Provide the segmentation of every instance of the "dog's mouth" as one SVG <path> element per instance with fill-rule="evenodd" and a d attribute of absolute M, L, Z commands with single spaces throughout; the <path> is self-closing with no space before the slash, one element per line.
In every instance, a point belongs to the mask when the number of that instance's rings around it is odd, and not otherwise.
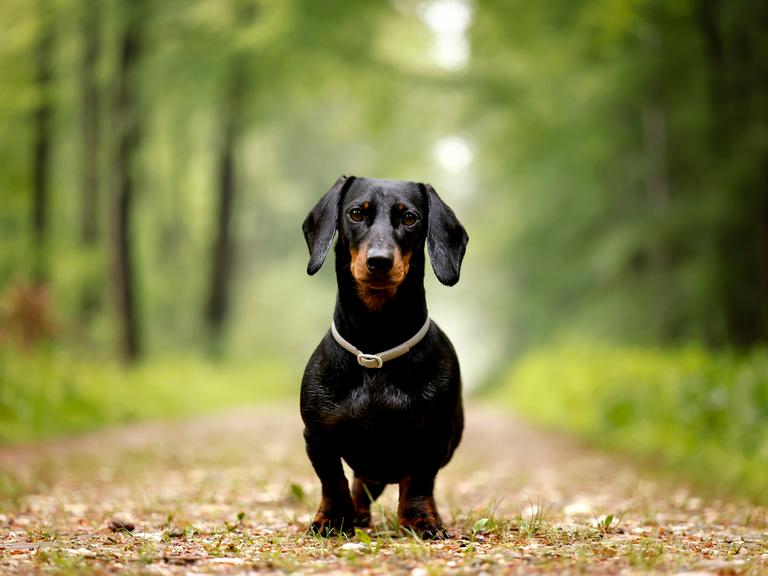
<path fill-rule="evenodd" d="M 357 292 L 359 298 L 368 309 L 372 311 L 379 311 L 394 297 L 397 292 L 400 282 L 381 280 L 356 280 Z"/>
<path fill-rule="evenodd" d="M 409 256 L 396 252 L 392 267 L 386 271 L 370 270 L 366 263 L 366 249 L 358 251 L 353 251 L 350 268 L 353 278 L 356 282 L 358 295 L 370 310 L 380 310 L 386 302 L 392 298 L 406 277 L 409 267 Z"/>
<path fill-rule="evenodd" d="M 356 278 L 356 281 L 362 286 L 370 290 L 391 290 L 396 288 L 402 283 L 402 275 L 398 275 L 401 277 L 393 277 L 389 275 L 368 274 L 362 278 Z"/>

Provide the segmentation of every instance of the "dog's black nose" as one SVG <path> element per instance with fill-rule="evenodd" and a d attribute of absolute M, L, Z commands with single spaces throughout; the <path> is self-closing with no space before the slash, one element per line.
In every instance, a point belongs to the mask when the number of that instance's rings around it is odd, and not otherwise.
<path fill-rule="evenodd" d="M 393 267 L 393 255 L 387 250 L 376 248 L 378 249 L 371 248 L 368 252 L 366 262 L 367 267 L 371 272 L 386 273 Z"/>

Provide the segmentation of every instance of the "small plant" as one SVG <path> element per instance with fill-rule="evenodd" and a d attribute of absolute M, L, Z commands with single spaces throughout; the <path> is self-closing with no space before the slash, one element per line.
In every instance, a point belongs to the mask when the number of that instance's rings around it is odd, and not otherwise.
<path fill-rule="evenodd" d="M 166 531 L 171 529 L 175 516 L 173 512 L 169 512 L 166 517 L 166 521 L 162 524 L 161 528 Z"/>
<path fill-rule="evenodd" d="M 387 510 L 380 504 L 378 504 L 379 517 L 383 519 L 383 526 L 381 531 L 376 530 L 377 537 L 379 537 L 381 533 L 393 534 L 396 536 L 402 536 L 402 532 L 397 515 L 396 513 Z"/>
<path fill-rule="evenodd" d="M 32 540 L 50 542 L 56 541 L 60 535 L 56 531 L 46 524 L 40 528 L 36 530 L 29 530 L 28 535 Z"/>
<path fill-rule="evenodd" d="M 364 530 L 360 528 L 355 528 L 355 535 L 358 540 L 365 545 L 370 546 L 372 542 L 370 535 Z"/>
<path fill-rule="evenodd" d="M 534 536 L 540 533 L 545 526 L 546 519 L 549 515 L 552 507 L 550 504 L 545 511 L 542 500 L 538 500 L 535 504 L 529 500 L 529 510 L 530 514 L 526 517 L 521 514 L 518 519 L 518 524 L 520 531 L 528 537 Z"/>
<path fill-rule="evenodd" d="M 609 513 L 594 519 L 594 525 L 602 536 L 612 533 L 617 531 L 627 512 L 627 510 L 623 510 L 620 514 L 616 515 L 612 513 Z"/>
<path fill-rule="evenodd" d="M 663 544 L 650 539 L 645 538 L 638 545 L 631 545 L 627 552 L 627 558 L 631 567 L 646 570 L 653 569 L 659 565 L 664 552 Z"/>
<path fill-rule="evenodd" d="M 245 518 L 245 512 L 241 511 L 237 513 L 236 522 L 231 523 L 225 520 L 226 531 L 230 532 L 234 532 L 241 528 L 243 522 Z"/>
<path fill-rule="evenodd" d="M 608 534 L 611 530 L 614 525 L 614 514 L 609 513 L 597 519 L 596 526 L 600 532 L 604 535 Z"/>
<path fill-rule="evenodd" d="M 502 500 L 498 500 L 480 511 L 472 510 L 466 513 L 465 518 L 457 520 L 457 514 L 454 514 L 454 523 L 458 523 L 470 527 L 468 536 L 472 542 L 476 541 L 479 536 L 490 533 L 495 532 L 507 527 L 505 522 L 499 522 L 496 518 L 496 512 Z"/>
<path fill-rule="evenodd" d="M 202 544 L 208 554 L 213 557 L 220 557 L 224 555 L 224 543 L 225 533 L 217 533 L 209 542 Z"/>
<path fill-rule="evenodd" d="M 55 573 L 67 574 L 78 573 L 84 571 L 87 565 L 85 559 L 81 556 L 67 554 L 59 550 L 53 550 L 39 549 L 35 555 L 36 563 L 48 566 L 45 570 L 47 573 L 52 568 Z"/>
<path fill-rule="evenodd" d="M 157 554 L 157 546 L 152 541 L 148 540 L 143 540 L 139 546 L 137 551 L 138 557 L 138 561 L 143 564 L 150 564 L 154 562 L 156 558 Z"/>
<path fill-rule="evenodd" d="M 475 537 L 479 533 L 485 532 L 489 523 L 490 523 L 490 518 L 484 517 L 477 520 L 474 524 L 472 528 L 472 536 Z"/>
<path fill-rule="evenodd" d="M 296 503 L 304 505 L 306 501 L 306 494 L 302 486 L 296 483 L 291 483 L 289 488 L 291 497 Z"/>

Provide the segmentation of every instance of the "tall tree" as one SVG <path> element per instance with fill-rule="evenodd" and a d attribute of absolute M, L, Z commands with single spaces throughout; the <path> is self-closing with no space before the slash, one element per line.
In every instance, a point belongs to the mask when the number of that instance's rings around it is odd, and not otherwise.
<path fill-rule="evenodd" d="M 83 43 L 80 74 L 81 116 L 81 130 L 82 140 L 81 161 L 82 173 L 80 215 L 80 242 L 84 249 L 91 251 L 98 246 L 100 194 L 99 193 L 100 139 L 100 98 L 98 76 L 98 68 L 100 53 L 100 2 L 96 0 L 81 0 L 82 20 L 82 39 Z M 87 279 L 80 298 L 80 313 L 83 320 L 87 322 L 99 302 L 99 288 Z"/>
<path fill-rule="evenodd" d="M 122 4 L 124 25 L 119 42 L 119 58 L 113 107 L 115 143 L 113 172 L 112 211 L 112 244 L 113 278 L 119 335 L 119 347 L 123 359 L 129 362 L 137 360 L 142 352 L 133 255 L 132 232 L 133 209 L 137 182 L 138 158 L 142 128 L 138 94 L 140 70 L 144 47 L 144 29 L 146 12 L 144 0 L 123 0 Z"/>
<path fill-rule="evenodd" d="M 204 315 L 209 334 L 214 345 L 220 344 L 230 306 L 232 267 L 234 255 L 234 244 L 232 236 L 232 215 L 238 185 L 236 160 L 244 119 L 244 105 L 247 87 L 248 59 L 242 48 L 236 47 L 230 57 L 220 111 L 220 135 L 217 153 L 217 215 L 211 254 L 208 291 Z M 246 29 L 254 20 L 256 8 L 251 0 L 241 0 L 237 5 L 235 16 L 236 37 L 238 32 Z"/>
<path fill-rule="evenodd" d="M 48 257 L 50 174 L 52 139 L 52 111 L 54 30 L 51 10 L 52 6 L 49 0 L 38 0 L 38 9 L 40 24 L 38 42 L 36 50 L 36 77 L 38 96 L 33 115 L 34 124 L 32 178 L 33 193 L 32 212 L 32 225 L 34 245 L 34 253 L 33 274 L 36 279 L 43 281 L 47 279 L 48 271 Z"/>
<path fill-rule="evenodd" d="M 722 197 L 721 208 L 724 220 L 718 230 L 718 260 L 723 264 L 719 276 L 722 302 L 731 341 L 745 345 L 768 341 L 768 140 L 765 136 L 768 130 L 768 50 L 765 39 L 768 35 L 768 5 L 762 2 L 699 0 L 695 3 L 709 75 L 713 168 L 709 172 Z"/>

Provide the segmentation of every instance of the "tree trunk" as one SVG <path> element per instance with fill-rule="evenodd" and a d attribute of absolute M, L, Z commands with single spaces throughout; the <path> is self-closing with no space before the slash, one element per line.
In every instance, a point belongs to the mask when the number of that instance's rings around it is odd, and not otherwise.
<path fill-rule="evenodd" d="M 117 86 L 114 103 L 115 136 L 114 179 L 112 199 L 112 234 L 113 276 L 119 332 L 119 348 L 123 359 L 128 362 L 134 362 L 140 357 L 142 350 L 140 337 L 133 258 L 131 230 L 137 171 L 137 154 L 140 146 L 141 128 L 137 94 L 139 65 L 142 55 L 143 42 L 142 33 L 144 12 L 142 0 L 124 0 L 123 4 L 126 14 L 125 25 L 120 42 L 120 55 L 117 72 Z"/>
<path fill-rule="evenodd" d="M 99 196 L 100 136 L 100 99 L 97 75 L 100 49 L 99 32 L 99 0 L 82 0 L 83 26 L 82 30 L 83 46 L 80 75 L 81 89 L 81 123 L 82 145 L 81 163 L 82 169 L 81 196 L 80 241 L 83 248 L 91 253 L 98 246 L 99 227 L 99 212 L 100 200 Z M 92 283 L 90 276 L 85 280 L 80 297 L 80 318 L 86 325 L 99 305 L 101 291 L 99 286 Z"/>
<path fill-rule="evenodd" d="M 710 115 L 712 119 L 712 156 L 725 169 L 709 178 L 722 196 L 721 204 L 725 213 L 725 220 L 717 232 L 718 257 L 721 264 L 720 272 L 722 301 L 729 339 L 736 344 L 747 346 L 768 341 L 768 167 L 768 147 L 763 139 L 755 136 L 768 130 L 768 52 L 764 47 L 768 31 L 768 6 L 764 3 L 745 3 L 733 22 L 734 14 L 723 13 L 731 6 L 721 0 L 699 0 L 697 17 L 709 69 Z"/>
<path fill-rule="evenodd" d="M 209 335 L 214 345 L 220 344 L 230 308 L 231 279 L 234 248 L 231 231 L 232 210 L 236 195 L 236 153 L 239 136 L 238 131 L 241 120 L 241 105 L 243 98 L 244 63 L 239 59 L 234 59 L 230 73 L 230 78 L 223 101 L 222 120 L 222 132 L 218 157 L 218 173 L 217 216 L 210 265 L 209 287 L 204 316 Z"/>
<path fill-rule="evenodd" d="M 97 75 L 100 48 L 99 35 L 99 0 L 82 0 L 83 18 L 83 51 L 81 63 L 81 99 L 82 113 L 81 118 L 82 140 L 82 173 L 80 237 L 83 246 L 90 247 L 96 244 L 98 238 L 99 186 L 99 112 L 100 102 Z"/>
<path fill-rule="evenodd" d="M 33 114 L 34 135 L 33 148 L 32 182 L 33 190 L 32 221 L 34 251 L 33 276 L 40 281 L 48 280 L 48 253 L 49 220 L 48 215 L 50 184 L 52 101 L 53 68 L 52 63 L 54 41 L 53 20 L 50 14 L 51 7 L 48 0 L 40 0 L 39 7 L 41 26 L 36 56 L 37 64 L 37 73 L 38 101 Z"/>
<path fill-rule="evenodd" d="M 216 350 L 220 347 L 230 308 L 232 273 L 234 254 L 234 244 L 231 231 L 231 225 L 233 206 L 236 201 L 237 179 L 236 161 L 243 118 L 243 105 L 245 98 L 247 73 L 249 61 L 244 52 L 236 51 L 230 59 L 229 75 L 222 100 L 220 147 L 218 151 L 218 172 L 217 217 L 212 246 L 208 292 L 204 313 L 204 319 L 211 342 Z M 236 5 L 235 18 L 235 34 L 252 23 L 256 16 L 256 4 L 251 0 L 242 0 Z"/>
<path fill-rule="evenodd" d="M 234 130 L 231 126 L 224 130 L 218 161 L 218 183 L 217 214 L 215 236 L 212 249 L 208 296 L 205 313 L 206 323 L 210 334 L 214 340 L 219 340 L 221 336 L 229 308 L 229 290 L 232 260 L 231 216 L 235 190 Z"/>

